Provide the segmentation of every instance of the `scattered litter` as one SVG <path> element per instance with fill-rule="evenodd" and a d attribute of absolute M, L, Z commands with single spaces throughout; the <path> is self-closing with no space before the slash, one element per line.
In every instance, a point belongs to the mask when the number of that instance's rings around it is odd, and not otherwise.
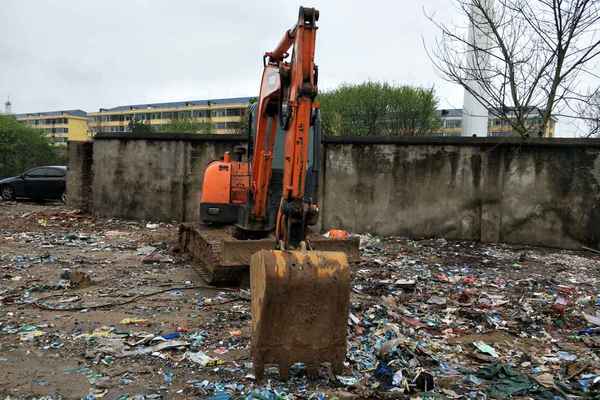
<path fill-rule="evenodd" d="M 164 381 L 164 383 L 167 385 L 171 385 L 173 382 L 174 377 L 174 373 L 172 371 L 168 370 L 163 373 Z"/>
<path fill-rule="evenodd" d="M 478 342 L 473 342 L 473 345 L 481 352 L 489 355 L 495 358 L 499 357 L 495 349 L 491 346 L 481 341 L 476 341 Z"/>
<path fill-rule="evenodd" d="M 349 238 L 350 237 L 350 233 L 344 230 L 338 229 L 331 229 L 322 236 L 335 240 L 345 240 Z"/>
<path fill-rule="evenodd" d="M 356 385 L 358 381 L 359 380 L 352 376 L 343 376 L 337 375 L 336 377 L 340 383 L 341 383 L 346 386 L 351 386 Z"/>
<path fill-rule="evenodd" d="M 152 246 L 143 246 L 137 249 L 137 255 L 141 255 L 144 256 L 149 255 L 157 251 L 157 248 Z"/>
<path fill-rule="evenodd" d="M 176 339 L 181 337 L 181 334 L 178 332 L 173 332 L 165 334 L 155 337 L 153 340 L 169 341 L 170 340 Z"/>
<path fill-rule="evenodd" d="M 596 326 L 600 326 L 600 317 L 596 316 L 588 315 L 590 314 L 583 313 L 583 315 L 586 321 L 591 324 Z"/>
<path fill-rule="evenodd" d="M 191 361 L 198 364 L 203 367 L 207 367 L 219 365 L 221 363 L 221 360 L 210 357 L 201 351 L 195 352 L 189 352 L 189 351 L 185 353 L 185 357 Z"/>
<path fill-rule="evenodd" d="M 150 353 L 158 352 L 164 350 L 176 348 L 182 348 L 188 346 L 188 342 L 182 341 L 173 340 L 171 341 L 165 341 L 153 346 L 144 347 L 131 351 L 127 351 L 123 352 L 120 356 L 125 357 L 137 355 L 152 354 Z"/>
<path fill-rule="evenodd" d="M 130 325 L 131 324 L 143 324 L 148 322 L 148 320 L 147 319 L 139 318 L 125 318 L 120 321 L 120 324 Z"/>
<path fill-rule="evenodd" d="M 44 331 L 38 330 L 34 330 L 32 331 L 28 331 L 19 333 L 20 340 L 23 341 L 31 341 L 38 337 L 43 336 L 46 334 Z"/>
<path fill-rule="evenodd" d="M 86 288 L 93 285 L 94 283 L 90 276 L 86 273 L 81 271 L 74 271 L 64 270 L 59 278 L 69 281 L 68 282 L 69 287 L 74 288 Z"/>
<path fill-rule="evenodd" d="M 445 297 L 435 296 L 431 296 L 427 301 L 428 304 L 440 305 L 444 305 L 447 303 L 447 299 Z"/>
<path fill-rule="evenodd" d="M 193 265 L 182 255 L 171 250 L 174 243 L 164 242 L 165 232 L 176 234 L 176 225 L 106 219 L 65 210 L 18 204 L 3 207 L 3 228 L 0 232 L 0 300 L 3 310 L 0 325 L 3 352 L 0 363 L 4 369 L 25 358 L 33 366 L 39 356 L 56 367 L 53 372 L 81 375 L 91 387 L 75 397 L 88 399 L 153 400 L 164 398 L 248 399 L 252 400 L 396 398 L 448 399 L 511 398 L 591 398 L 600 391 L 600 365 L 597 356 L 600 345 L 600 274 L 597 254 L 438 239 L 419 240 L 359 234 L 362 260 L 353 266 L 351 304 L 348 320 L 348 348 L 343 370 L 334 372 L 324 364 L 316 380 L 309 379 L 305 365 L 290 366 L 289 381 L 281 381 L 276 368 L 267 368 L 265 382 L 257 382 L 249 356 L 251 327 L 249 291 L 194 285 Z M 35 376 L 19 385 L 36 391 L 54 389 L 56 378 L 37 371 Z"/>

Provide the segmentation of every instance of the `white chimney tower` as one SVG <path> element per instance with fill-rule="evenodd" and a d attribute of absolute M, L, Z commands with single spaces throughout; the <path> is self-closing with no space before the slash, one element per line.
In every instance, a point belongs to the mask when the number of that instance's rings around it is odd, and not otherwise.
<path fill-rule="evenodd" d="M 462 119 L 463 131 L 462 136 L 488 136 L 488 110 L 469 90 L 464 89 L 463 117 Z M 469 34 L 468 39 L 475 49 L 480 48 L 491 48 L 491 41 L 490 37 L 491 31 L 485 20 L 481 10 L 472 5 L 472 20 L 469 29 Z M 467 56 L 467 64 L 470 69 L 479 71 L 489 64 L 489 55 L 483 52 L 472 51 L 470 46 Z M 469 88 L 480 96 L 484 96 L 484 91 L 478 78 L 478 73 L 468 83 Z M 485 7 L 489 15 L 493 15 L 494 0 L 472 0 Z"/>

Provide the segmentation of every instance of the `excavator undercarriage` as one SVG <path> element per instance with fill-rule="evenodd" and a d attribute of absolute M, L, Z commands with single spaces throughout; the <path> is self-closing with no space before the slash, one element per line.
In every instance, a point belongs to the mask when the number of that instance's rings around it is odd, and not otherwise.
<path fill-rule="evenodd" d="M 224 227 L 199 224 L 185 223 L 179 226 L 179 248 L 193 258 L 195 270 L 206 282 L 217 285 L 244 285 L 249 282 L 249 269 L 251 256 L 261 250 L 270 250 L 276 248 L 276 241 L 273 234 L 267 238 L 254 240 L 241 240 L 235 238 L 235 227 L 229 226 Z M 342 252 L 346 255 L 349 262 L 356 262 L 360 260 L 358 238 L 353 238 L 341 240 L 334 240 L 315 233 L 308 235 L 308 241 L 314 250 L 318 251 L 337 252 Z"/>

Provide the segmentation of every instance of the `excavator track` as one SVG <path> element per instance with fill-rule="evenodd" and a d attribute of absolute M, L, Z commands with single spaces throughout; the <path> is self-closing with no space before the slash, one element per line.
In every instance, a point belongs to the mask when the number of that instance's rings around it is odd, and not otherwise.
<path fill-rule="evenodd" d="M 229 228 L 218 228 L 206 225 L 196 226 L 192 224 L 181 224 L 179 228 L 179 243 L 181 250 L 190 255 L 195 262 L 193 265 L 194 269 L 207 283 L 214 284 L 229 284 L 233 283 L 239 285 L 244 278 L 245 273 L 243 265 L 228 265 L 223 263 L 223 246 L 225 241 L 234 239 Z"/>
<path fill-rule="evenodd" d="M 251 256 L 261 250 L 272 250 L 276 248 L 274 237 L 256 240 L 240 240 L 233 237 L 233 227 L 223 227 L 199 224 L 185 223 L 179 226 L 179 246 L 182 251 L 190 255 L 194 261 L 193 268 L 206 282 L 216 285 L 244 285 L 249 283 L 249 269 Z M 356 262 L 360 260 L 359 249 L 359 238 L 354 238 L 343 240 L 332 240 L 317 234 L 309 234 L 308 239 L 310 244 L 315 250 L 324 251 L 340 251 L 346 254 L 349 262 Z"/>

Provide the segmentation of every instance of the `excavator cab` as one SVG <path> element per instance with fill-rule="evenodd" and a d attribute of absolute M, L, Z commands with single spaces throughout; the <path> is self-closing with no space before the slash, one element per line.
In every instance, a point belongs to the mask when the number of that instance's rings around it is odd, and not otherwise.
<path fill-rule="evenodd" d="M 227 153 L 221 159 L 210 162 L 205 171 L 200 202 L 200 219 L 203 224 L 236 224 L 239 220 L 243 220 L 249 211 L 248 199 L 250 183 L 249 169 L 252 162 L 252 158 L 256 136 L 256 123 L 257 103 L 248 106 L 246 115 L 247 121 L 247 148 L 239 146 L 234 149 L 233 154 Z M 284 168 L 284 157 L 285 133 L 277 120 L 277 124 L 274 145 L 271 177 L 268 190 L 267 223 L 263 229 L 265 237 L 274 230 L 282 191 Z M 318 202 L 318 195 L 319 171 L 321 163 L 321 125 L 320 110 L 315 108 L 308 137 L 309 142 L 305 191 L 304 200 Z M 314 225 L 317 221 L 312 221 L 310 225 Z M 238 232 L 239 237 L 245 236 Z M 253 235 L 254 238 L 261 235 Z"/>
<path fill-rule="evenodd" d="M 282 129 L 281 124 L 276 120 L 272 120 L 277 125 L 272 154 L 271 178 L 268 184 L 268 190 L 266 214 L 266 222 L 261 230 L 269 233 L 275 230 L 277 214 L 281 201 L 284 173 L 284 166 L 286 131 Z M 320 109 L 314 108 L 309 131 L 307 136 L 308 142 L 306 177 L 304 188 L 304 200 L 308 202 L 317 203 L 319 192 L 319 177 L 321 162 L 321 124 Z M 256 119 L 257 107 L 255 103 L 248 108 L 248 161 L 251 165 L 256 137 Z M 248 220 L 248 215 L 252 209 L 252 202 L 246 202 L 240 209 L 239 221 Z M 316 224 L 317 219 L 308 222 L 309 226 Z M 244 230 L 243 225 L 239 229 Z"/>

